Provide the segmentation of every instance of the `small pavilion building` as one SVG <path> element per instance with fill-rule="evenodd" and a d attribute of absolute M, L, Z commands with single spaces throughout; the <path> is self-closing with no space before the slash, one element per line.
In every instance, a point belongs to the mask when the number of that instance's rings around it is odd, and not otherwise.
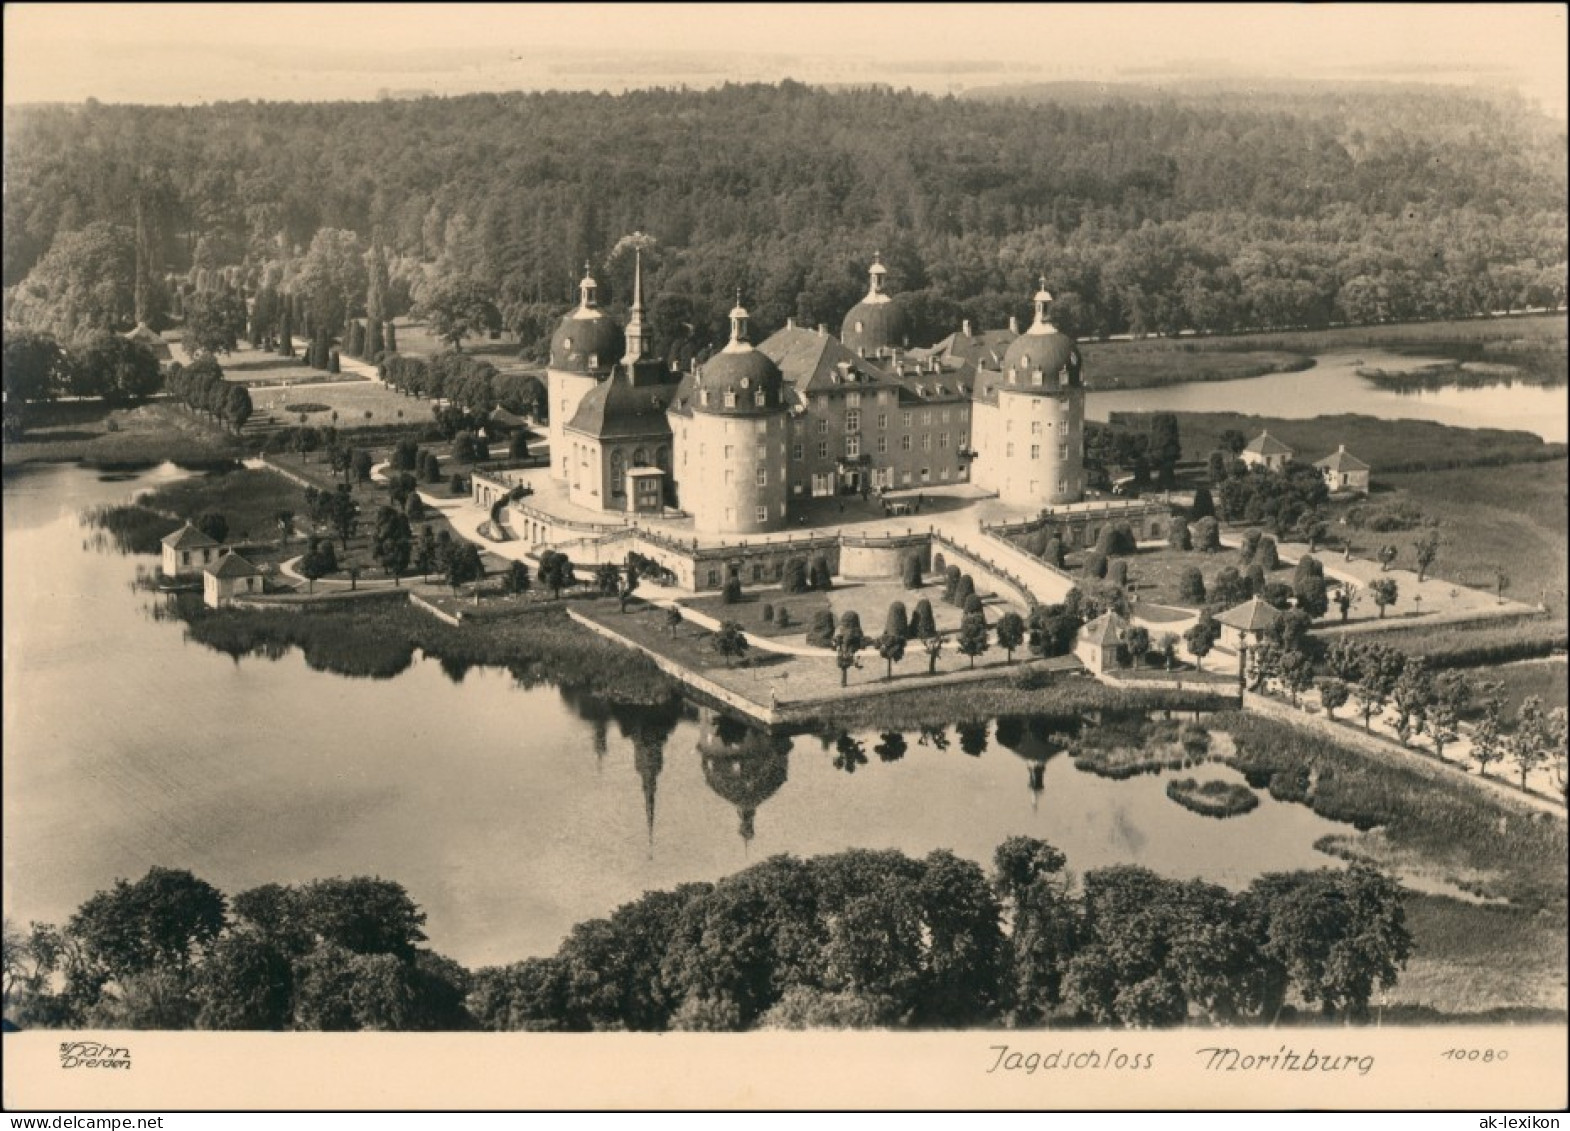
<path fill-rule="evenodd" d="M 180 529 L 162 538 L 161 568 L 164 575 L 171 578 L 194 575 L 221 556 L 222 548 L 219 543 L 186 521 Z"/>
<path fill-rule="evenodd" d="M 256 566 L 236 553 L 229 553 L 203 568 L 203 582 L 204 604 L 209 607 L 216 608 L 231 604 L 237 595 L 261 594 L 265 589 L 261 572 Z"/>

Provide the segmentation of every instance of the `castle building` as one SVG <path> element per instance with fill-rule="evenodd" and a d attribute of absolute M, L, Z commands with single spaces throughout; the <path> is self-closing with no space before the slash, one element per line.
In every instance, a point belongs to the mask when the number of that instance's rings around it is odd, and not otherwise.
<path fill-rule="evenodd" d="M 623 331 L 597 304 L 597 285 L 586 264 L 584 277 L 580 284 L 580 305 L 563 319 L 551 339 L 547 375 L 549 425 L 548 429 L 552 477 L 564 481 L 569 480 L 571 446 L 565 435 L 566 424 L 574 418 L 581 401 L 598 383 L 609 375 L 615 359 L 623 350 Z"/>
<path fill-rule="evenodd" d="M 642 295 L 641 251 L 635 261 L 633 302 L 625 335 L 625 352 L 603 380 L 594 379 L 594 366 L 585 366 L 585 374 L 551 371 L 554 404 L 564 405 L 577 398 L 571 418 L 560 427 L 564 448 L 552 448 L 552 470 L 563 467 L 561 453 L 567 457 L 565 469 L 571 503 L 588 508 L 627 512 L 659 512 L 667 499 L 667 481 L 672 470 L 671 430 L 665 414 L 678 388 L 661 360 L 649 356 Z M 565 343 L 570 337 L 566 324 L 558 333 Z M 551 428 L 559 427 L 553 410 Z"/>
<path fill-rule="evenodd" d="M 977 459 L 973 482 L 996 492 L 1003 502 L 1030 506 L 1066 504 L 1082 499 L 1084 491 L 1084 395 L 1080 354 L 1074 342 L 1049 322 L 1046 309 L 1052 300 L 1044 281 L 1034 297 L 1035 317 L 1033 324 L 1007 347 L 999 370 L 978 370 L 974 402 L 976 450 L 983 455 Z"/>
<path fill-rule="evenodd" d="M 1011 504 L 1040 508 L 1076 502 L 1084 496 L 1084 396 L 1080 354 L 1073 340 L 1050 323 L 1045 283 L 1035 296 L 1036 318 L 1027 331 L 973 331 L 969 325 L 927 350 L 905 347 L 905 313 L 885 288 L 886 268 L 874 258 L 867 295 L 846 314 L 839 336 L 790 324 L 756 346 L 749 340 L 749 316 L 738 295 L 728 344 L 676 380 L 663 363 L 648 356 L 639 259 L 626 336 L 596 304 L 594 280 L 585 272 L 579 307 L 566 316 L 552 337 L 549 369 L 551 475 L 567 484 L 572 503 L 595 510 L 649 514 L 670 507 L 688 513 L 701 534 L 758 534 L 786 528 L 792 504 L 819 497 L 973 482 Z"/>
<path fill-rule="evenodd" d="M 782 528 L 787 520 L 787 454 L 790 408 L 781 369 L 771 358 L 748 341 L 749 314 L 739 301 L 730 313 L 731 337 L 725 348 L 697 366 L 682 382 L 668 415 L 674 442 L 675 471 L 682 508 L 692 514 L 697 531 L 709 533 L 764 533 Z"/>

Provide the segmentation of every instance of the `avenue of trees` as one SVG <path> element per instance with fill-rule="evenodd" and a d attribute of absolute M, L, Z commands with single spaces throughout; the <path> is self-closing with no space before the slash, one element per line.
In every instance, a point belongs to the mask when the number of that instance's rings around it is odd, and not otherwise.
<path fill-rule="evenodd" d="M 1302 1008 L 1362 1019 L 1375 992 L 1393 985 L 1412 951 L 1397 884 L 1368 867 L 1264 875 L 1240 893 L 1200 881 L 1168 880 L 1137 866 L 1114 866 L 1071 876 L 1062 852 L 1040 840 L 1014 836 L 997 847 L 991 872 L 941 849 L 917 861 L 896 851 L 853 850 L 806 860 L 778 855 L 719 881 L 648 893 L 607 916 L 577 924 L 554 955 L 471 972 L 425 947 L 424 914 L 396 882 L 360 877 L 257 887 L 229 898 L 188 872 L 159 869 L 89 898 L 64 926 L 5 927 L 5 1017 L 24 1027 L 304 1030 L 742 1030 L 755 1028 L 1036 1026 L 1057 1023 L 1136 1027 L 1276 1021 Z"/>
<path fill-rule="evenodd" d="M 61 336 L 194 315 L 194 340 L 221 351 L 239 322 L 231 292 L 252 302 L 246 336 L 326 368 L 332 347 L 369 359 L 397 350 L 390 319 L 412 311 L 455 348 L 505 328 L 536 358 L 589 260 L 608 306 L 625 306 L 633 267 L 627 234 L 640 230 L 655 351 L 676 357 L 725 339 L 725 315 L 740 284 L 760 334 L 796 319 L 835 325 L 864 291 L 870 252 L 880 250 L 917 344 L 940 339 L 967 317 L 986 327 L 1025 316 L 1038 271 L 1047 271 L 1057 324 L 1081 336 L 1299 326 L 1453 316 L 1562 303 L 1566 290 L 1565 132 L 1524 106 L 1444 88 L 1306 92 L 1265 103 L 1225 96 L 1032 105 L 869 90 L 828 92 L 788 82 L 697 91 L 507 94 L 353 104 L 237 103 L 203 107 L 31 106 L 7 110 L 4 276 L 7 320 Z"/>

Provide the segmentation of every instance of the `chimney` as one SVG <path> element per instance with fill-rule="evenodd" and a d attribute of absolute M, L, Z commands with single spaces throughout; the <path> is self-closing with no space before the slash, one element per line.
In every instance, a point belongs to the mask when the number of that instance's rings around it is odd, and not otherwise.
<path fill-rule="evenodd" d="M 1338 452 L 1342 454 L 1346 453 L 1345 452 L 1345 447 L 1344 443 L 1338 444 Z"/>
<path fill-rule="evenodd" d="M 962 322 L 962 335 L 966 337 L 972 337 L 972 322 L 968 319 L 964 319 Z"/>
<path fill-rule="evenodd" d="M 787 328 L 792 330 L 796 328 L 795 323 L 795 319 L 791 317 L 787 319 Z"/>
<path fill-rule="evenodd" d="M 1011 315 L 1009 319 L 1008 328 L 1011 333 L 1018 334 L 1019 330 L 1018 317 Z"/>
<path fill-rule="evenodd" d="M 818 336 L 822 337 L 826 335 L 826 325 L 821 322 L 817 324 L 817 332 Z"/>

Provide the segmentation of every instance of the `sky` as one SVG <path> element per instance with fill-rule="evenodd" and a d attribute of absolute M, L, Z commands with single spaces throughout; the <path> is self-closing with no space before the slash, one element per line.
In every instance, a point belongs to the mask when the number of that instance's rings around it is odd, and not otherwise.
<path fill-rule="evenodd" d="M 1513 87 L 1562 120 L 1566 115 L 1567 10 L 1562 4 L 1234 5 L 777 4 L 235 5 L 80 5 L 7 3 L 4 18 L 4 101 L 193 103 L 245 99 L 286 100 L 371 99 L 390 94 L 460 94 L 486 90 L 584 89 L 616 91 L 639 86 L 707 86 L 729 81 L 879 82 L 940 93 L 1004 83 L 1071 80 L 1156 82 L 1212 77 L 1245 83 L 1250 77 L 1461 83 Z"/>

